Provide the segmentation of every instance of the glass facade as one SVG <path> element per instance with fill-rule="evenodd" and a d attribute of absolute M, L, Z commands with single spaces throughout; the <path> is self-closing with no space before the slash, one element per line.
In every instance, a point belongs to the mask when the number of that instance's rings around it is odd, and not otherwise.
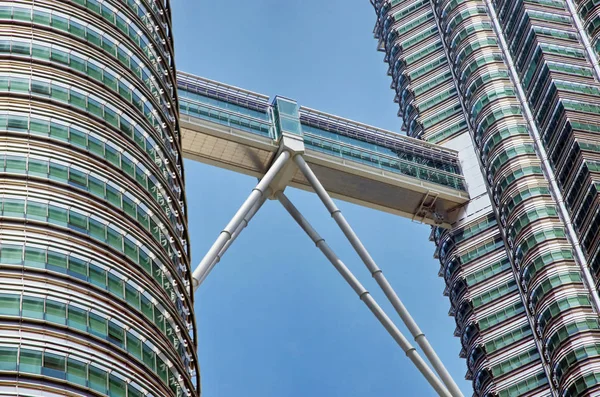
<path fill-rule="evenodd" d="M 0 202 L 0 215 L 3 227 L 0 236 L 0 318 L 4 327 L 0 350 L 0 377 L 6 380 L 0 386 L 0 394 L 15 396 L 61 395 L 67 389 L 71 395 L 182 397 L 198 393 L 199 379 L 189 257 L 183 171 L 178 120 L 178 106 L 169 0 L 71 0 L 67 1 L 11 2 L 0 4 L 0 120 L 1 140 L 0 171 L 3 180 Z"/>
<path fill-rule="evenodd" d="M 597 178 L 599 174 L 600 91 L 598 59 L 600 27 L 599 8 L 594 1 L 576 3 L 569 0 L 373 0 L 377 18 L 375 34 L 387 62 L 407 134 L 453 148 L 464 133 L 473 146 L 473 164 L 480 168 L 489 202 L 487 211 L 469 213 L 450 230 L 434 230 L 434 237 L 457 328 L 454 335 L 460 337 L 468 367 L 467 378 L 472 379 L 476 396 L 568 396 L 591 395 L 600 391 L 600 363 L 597 307 L 592 303 L 597 296 L 600 265 L 599 199 Z"/>
<path fill-rule="evenodd" d="M 241 131 L 262 136 L 277 141 L 283 133 L 298 135 L 303 138 L 306 150 L 313 150 L 387 171 L 400 174 L 464 192 L 466 187 L 455 151 L 447 150 L 439 146 L 426 144 L 397 134 L 303 107 L 299 107 L 295 101 L 281 97 L 275 97 L 271 104 L 265 96 L 181 72 L 178 77 L 180 104 L 180 112 L 189 117 L 204 120 Z"/>

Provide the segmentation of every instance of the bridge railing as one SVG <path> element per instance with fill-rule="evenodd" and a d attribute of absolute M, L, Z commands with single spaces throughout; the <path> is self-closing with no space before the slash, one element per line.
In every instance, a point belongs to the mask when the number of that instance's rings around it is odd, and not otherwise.
<path fill-rule="evenodd" d="M 305 107 L 299 107 L 299 118 L 303 137 L 306 148 L 378 168 L 387 171 L 401 174 L 461 191 L 466 191 L 466 185 L 461 171 L 457 153 L 443 147 Z M 209 121 L 242 131 L 277 140 L 273 108 L 267 96 L 199 77 L 180 73 L 178 85 L 180 112 L 189 116 Z"/>

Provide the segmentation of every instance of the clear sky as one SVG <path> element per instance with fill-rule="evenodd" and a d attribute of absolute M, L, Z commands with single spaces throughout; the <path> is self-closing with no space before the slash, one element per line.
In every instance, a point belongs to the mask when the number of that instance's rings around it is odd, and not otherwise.
<path fill-rule="evenodd" d="M 277 202 L 268 201 L 195 295 L 203 394 L 207 397 L 338 397 L 363 397 L 434 396 L 433 391 L 365 306 Z M 281 95 L 296 99 L 299 104 L 394 131 L 401 131 L 386 66 L 372 36 L 375 15 L 369 0 L 172 0 L 177 69 L 269 95 Z M 448 314 L 449 302 L 443 294 L 444 282 L 438 275 L 439 262 L 433 258 L 434 246 L 428 239 L 431 228 L 395 216 L 338 201 L 339 206 L 434 346 L 467 396 L 473 393 L 469 382 L 465 381 L 466 362 L 458 357 L 461 342 L 454 336 L 455 322 Z M 193 267 L 197 264 L 256 183 L 255 179 L 202 164 L 185 162 Z M 400 320 L 315 195 L 289 188 L 287 194 L 398 324 Z"/>

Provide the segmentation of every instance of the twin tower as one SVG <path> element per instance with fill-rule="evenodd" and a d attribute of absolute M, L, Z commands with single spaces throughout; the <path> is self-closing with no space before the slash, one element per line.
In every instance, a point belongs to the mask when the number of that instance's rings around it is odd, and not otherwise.
<path fill-rule="evenodd" d="M 600 5 L 590 0 L 452 0 L 371 1 L 378 16 L 374 33 L 385 56 L 407 134 L 458 150 L 471 199 L 461 217 L 449 230 L 435 229 L 433 234 L 456 325 L 455 335 L 462 340 L 461 355 L 467 359 L 467 378 L 472 379 L 475 396 L 584 396 L 600 394 L 600 335 L 598 286 L 600 267 L 600 64 Z"/>

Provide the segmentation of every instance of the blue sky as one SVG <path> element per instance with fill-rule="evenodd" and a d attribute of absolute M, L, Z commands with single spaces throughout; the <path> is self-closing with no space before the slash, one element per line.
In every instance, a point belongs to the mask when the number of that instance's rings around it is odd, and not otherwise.
<path fill-rule="evenodd" d="M 434 396 L 432 391 L 384 329 L 278 203 L 269 200 L 195 295 L 203 394 L 208 397 L 295 397 Z M 177 69 L 269 95 L 281 95 L 296 99 L 299 104 L 394 131 L 401 130 L 386 65 L 373 37 L 374 13 L 369 0 L 172 0 Z M 448 314 L 449 302 L 442 294 L 444 283 L 438 276 L 439 262 L 433 258 L 434 245 L 428 241 L 430 228 L 404 219 L 339 201 L 340 207 L 466 394 L 471 394 L 471 386 L 464 378 L 466 363 L 458 357 L 460 342 L 452 335 L 456 324 Z M 252 178 L 201 164 L 186 162 L 186 175 L 193 266 L 197 264 L 256 183 Z M 289 188 L 286 193 L 399 325 L 400 320 L 315 195 Z"/>

